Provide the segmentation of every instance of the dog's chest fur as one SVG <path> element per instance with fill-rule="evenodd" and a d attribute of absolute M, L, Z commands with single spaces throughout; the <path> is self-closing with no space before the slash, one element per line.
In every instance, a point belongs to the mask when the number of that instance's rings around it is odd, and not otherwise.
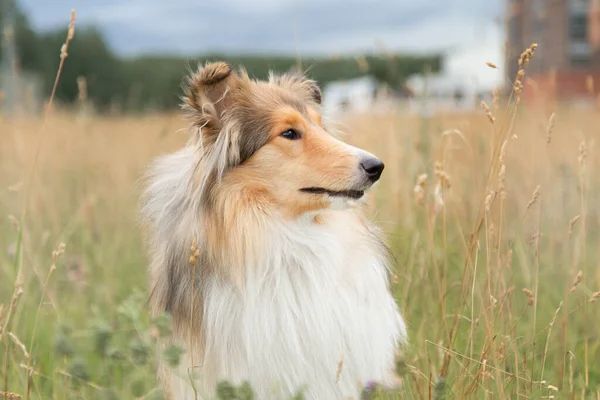
<path fill-rule="evenodd" d="M 194 361 L 200 398 L 211 398 L 217 381 L 224 380 L 239 383 L 246 380 L 252 385 L 258 399 L 286 399 L 304 387 L 306 399 L 334 399 L 359 398 L 359 385 L 371 380 L 386 381 L 393 370 L 395 349 L 405 340 L 406 328 L 388 288 L 385 252 L 365 225 L 342 211 L 331 213 L 326 224 L 312 224 L 305 221 L 276 225 L 269 232 L 263 246 L 252 252 L 256 259 L 244 266 L 245 276 L 243 289 L 215 278 L 210 278 L 204 289 L 202 321 L 203 352 L 195 351 Z M 190 386 L 174 380 L 171 384 L 175 399 L 194 399 Z M 189 357 L 181 368 L 182 375 L 187 376 Z"/>

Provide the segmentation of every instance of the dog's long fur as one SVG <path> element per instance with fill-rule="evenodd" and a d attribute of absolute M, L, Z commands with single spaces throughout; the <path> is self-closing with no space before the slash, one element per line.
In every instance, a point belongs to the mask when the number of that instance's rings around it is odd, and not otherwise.
<path fill-rule="evenodd" d="M 249 382 L 259 399 L 284 398 L 303 389 L 307 399 L 358 398 L 361 385 L 370 380 L 386 382 L 393 376 L 395 351 L 406 341 L 405 325 L 388 287 L 388 253 L 380 232 L 363 216 L 359 201 L 343 196 L 300 189 L 320 187 L 331 191 L 366 190 L 371 184 L 361 175 L 360 160 L 370 154 L 341 142 L 327 132 L 320 115 L 321 93 L 316 83 L 298 74 L 272 75 L 268 81 L 252 81 L 243 70 L 234 73 L 226 63 L 217 62 L 202 66 L 188 79 L 183 104 L 192 121 L 192 138 L 185 148 L 157 159 L 148 173 L 148 185 L 143 200 L 142 217 L 147 224 L 150 259 L 151 306 L 154 314 L 169 312 L 175 325 L 172 340 L 187 349 L 181 366 L 174 371 L 162 365 L 159 372 L 162 385 L 169 398 L 180 399 L 211 398 L 218 381 Z M 295 141 L 280 135 L 290 128 L 301 135 Z"/>

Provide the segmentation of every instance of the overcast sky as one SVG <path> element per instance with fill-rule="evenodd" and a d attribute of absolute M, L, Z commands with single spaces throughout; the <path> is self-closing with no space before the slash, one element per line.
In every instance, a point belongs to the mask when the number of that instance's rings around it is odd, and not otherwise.
<path fill-rule="evenodd" d="M 42 30 L 67 25 L 71 7 L 77 10 L 77 25 L 94 24 L 100 27 L 114 50 L 119 54 L 130 55 L 146 53 L 173 53 L 194 56 L 208 51 L 225 52 L 261 52 L 315 55 L 321 54 L 354 53 L 377 50 L 379 43 L 395 51 L 419 52 L 444 51 L 450 55 L 448 69 L 473 74 L 482 82 L 491 83 L 499 79 L 499 73 L 489 70 L 485 65 L 486 60 L 501 63 L 504 33 L 499 22 L 503 17 L 503 0 L 234 0 L 18 0 L 34 26 Z"/>

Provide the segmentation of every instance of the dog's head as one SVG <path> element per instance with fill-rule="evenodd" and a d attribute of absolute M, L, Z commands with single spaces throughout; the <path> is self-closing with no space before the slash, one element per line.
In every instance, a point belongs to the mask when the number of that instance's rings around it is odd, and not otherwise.
<path fill-rule="evenodd" d="M 200 132 L 199 143 L 202 147 L 201 174 L 203 178 L 201 185 L 203 195 L 208 201 L 219 193 L 230 191 L 244 192 L 247 200 L 278 208 L 290 216 L 298 216 L 304 213 L 324 209 L 346 207 L 363 197 L 364 191 L 370 188 L 380 177 L 384 168 L 382 161 L 366 151 L 347 145 L 330 134 L 323 124 L 320 111 L 321 92 L 316 82 L 298 74 L 271 75 L 268 81 L 252 81 L 243 70 L 236 73 L 226 63 L 216 62 L 205 65 L 189 77 L 184 96 L 184 107 L 191 116 L 194 127 Z"/>

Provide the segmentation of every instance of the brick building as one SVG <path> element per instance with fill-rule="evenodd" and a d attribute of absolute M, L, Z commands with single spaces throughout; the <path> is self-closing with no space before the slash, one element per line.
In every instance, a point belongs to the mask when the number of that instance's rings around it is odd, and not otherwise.
<path fill-rule="evenodd" d="M 531 63 L 527 68 L 527 76 L 532 78 L 537 89 L 548 94 L 554 93 L 561 98 L 572 98 L 585 97 L 593 87 L 595 93 L 600 92 L 600 0 L 507 0 L 507 30 L 506 69 L 510 77 L 515 77 L 518 70 L 517 60 L 520 54 L 532 43 L 538 43 L 539 46 Z M 524 91 L 532 93 L 532 89 L 526 86 Z"/>

